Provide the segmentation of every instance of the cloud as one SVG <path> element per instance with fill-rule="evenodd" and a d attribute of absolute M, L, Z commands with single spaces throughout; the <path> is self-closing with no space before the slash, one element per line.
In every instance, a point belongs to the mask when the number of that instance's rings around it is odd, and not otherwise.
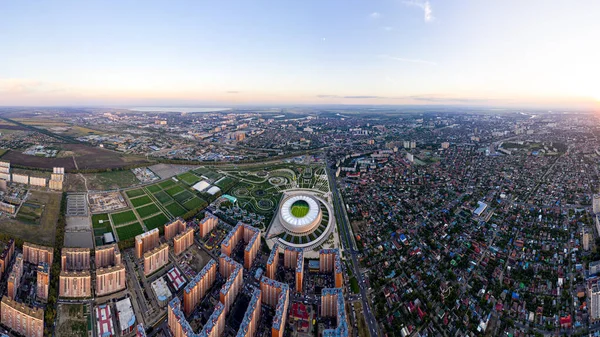
<path fill-rule="evenodd" d="M 381 14 L 378 12 L 374 12 L 370 14 L 369 13 L 369 17 L 372 19 L 377 19 L 381 17 Z"/>
<path fill-rule="evenodd" d="M 435 66 L 438 64 L 435 62 L 429 61 L 427 60 L 417 59 L 398 57 L 385 54 L 379 56 L 382 58 L 398 61 L 401 62 L 417 63 L 431 65 Z"/>
<path fill-rule="evenodd" d="M 13 78 L 0 78 L 0 93 L 7 94 L 22 95 L 40 93 L 54 93 L 68 91 L 65 87 L 55 83 L 49 83 L 41 81 L 29 79 Z"/>
<path fill-rule="evenodd" d="M 381 28 L 385 31 L 392 31 L 393 29 L 394 28 L 390 26 L 386 26 Z"/>
<path fill-rule="evenodd" d="M 430 2 L 427 0 L 403 0 L 402 3 L 406 5 L 411 6 L 417 7 L 423 10 L 424 16 L 424 21 L 426 22 L 430 22 L 434 20 L 435 18 L 432 12 L 432 8 Z"/>
<path fill-rule="evenodd" d="M 475 103 L 490 102 L 490 99 L 480 98 L 458 97 L 452 97 L 440 95 L 430 94 L 424 95 L 415 95 L 407 97 L 414 100 L 435 103 Z"/>
<path fill-rule="evenodd" d="M 317 95 L 318 98 L 329 98 L 348 99 L 380 99 L 391 98 L 389 97 L 380 96 L 368 95 L 354 95 L 346 96 L 334 95 L 330 95 L 320 94 L 322 95 Z"/>
<path fill-rule="evenodd" d="M 228 91 L 225 93 L 230 94 L 237 94 L 241 92 L 239 91 Z"/>

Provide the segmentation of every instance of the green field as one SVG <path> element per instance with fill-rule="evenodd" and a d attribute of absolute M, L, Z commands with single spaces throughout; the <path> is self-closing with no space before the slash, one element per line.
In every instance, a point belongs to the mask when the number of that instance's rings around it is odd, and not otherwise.
<path fill-rule="evenodd" d="M 206 177 L 213 180 L 213 181 L 216 180 L 222 176 L 222 175 L 218 173 L 204 167 L 201 167 L 194 170 L 193 171 L 198 174 Z"/>
<path fill-rule="evenodd" d="M 161 188 L 165 189 L 171 186 L 175 185 L 175 182 L 171 180 L 167 180 L 158 184 Z"/>
<path fill-rule="evenodd" d="M 184 191 L 180 193 L 179 193 L 172 197 L 177 201 L 177 202 L 182 203 L 194 197 L 194 196 L 195 195 L 188 191 Z"/>
<path fill-rule="evenodd" d="M 360 291 L 358 282 L 356 278 L 354 277 L 353 276 L 350 280 L 350 285 L 351 289 L 354 294 L 358 294 L 359 292 Z"/>
<path fill-rule="evenodd" d="M 131 190 L 126 192 L 127 196 L 130 198 L 134 198 L 145 194 L 145 192 L 141 189 L 134 189 L 136 190 Z"/>
<path fill-rule="evenodd" d="M 92 220 L 94 236 L 95 243 L 97 246 L 103 244 L 103 235 L 106 233 L 112 233 L 112 229 L 110 223 L 108 214 L 96 214 L 92 216 Z M 102 219 L 103 223 L 101 225 L 100 222 Z"/>
<path fill-rule="evenodd" d="M 163 191 L 161 191 L 159 192 L 154 194 L 155 198 L 162 204 L 164 204 L 169 202 L 172 200 L 169 196 L 168 194 Z"/>
<path fill-rule="evenodd" d="M 234 179 L 230 177 L 225 177 L 221 179 L 217 182 L 214 185 L 218 187 L 225 193 L 232 187 L 236 184 L 237 180 Z"/>
<path fill-rule="evenodd" d="M 118 225 L 124 224 L 135 221 L 137 219 L 133 211 L 131 210 L 127 210 L 127 211 L 116 213 L 111 214 L 112 221 L 115 226 L 120 226 Z"/>
<path fill-rule="evenodd" d="M 135 185 L 140 182 L 130 170 L 123 170 L 121 171 L 106 172 L 91 174 L 86 174 L 85 177 L 87 181 L 87 188 L 95 190 L 110 190 L 122 188 L 127 188 Z"/>
<path fill-rule="evenodd" d="M 142 234 L 143 230 L 141 226 L 138 222 L 125 226 L 119 227 L 116 228 L 117 234 L 119 238 L 121 241 L 133 238 L 137 235 Z"/>
<path fill-rule="evenodd" d="M 160 227 L 164 226 L 168 221 L 168 218 L 163 214 L 161 213 L 157 215 L 147 219 L 143 220 L 144 224 L 147 228 L 149 230 Z"/>
<path fill-rule="evenodd" d="M 196 198 L 191 199 L 183 204 L 184 207 L 189 210 L 192 210 L 202 206 L 207 206 L 207 204 L 204 200 L 194 197 Z"/>
<path fill-rule="evenodd" d="M 96 214 L 92 215 L 92 223 L 94 228 L 105 228 L 109 220 L 109 215 L 107 214 Z M 100 220 L 103 220 L 103 223 L 101 224 L 100 225 Z"/>
<path fill-rule="evenodd" d="M 165 206 L 165 207 L 174 217 L 178 217 L 181 216 L 186 213 L 186 210 L 178 204 L 175 202 L 172 203 Z"/>
<path fill-rule="evenodd" d="M 184 191 L 184 188 L 178 185 L 166 190 L 166 191 L 170 196 L 174 196 L 174 195 Z"/>
<path fill-rule="evenodd" d="M 308 204 L 306 201 L 302 200 L 297 200 L 299 201 L 294 202 L 292 206 L 291 207 L 291 211 L 292 215 L 298 218 L 301 218 L 307 215 L 310 209 Z"/>
<path fill-rule="evenodd" d="M 158 192 L 162 190 L 160 187 L 161 186 L 155 185 L 149 185 L 151 186 L 147 186 L 146 189 L 152 193 L 154 193 Z"/>
<path fill-rule="evenodd" d="M 144 218 L 153 214 L 160 212 L 159 208 L 154 204 L 153 203 L 148 205 L 135 209 L 141 218 Z"/>
<path fill-rule="evenodd" d="M 137 208 L 137 207 L 145 205 L 151 203 L 152 201 L 147 195 L 143 195 L 145 196 L 138 197 L 130 200 L 133 206 Z"/>
<path fill-rule="evenodd" d="M 188 185 L 193 185 L 201 180 L 202 179 L 192 173 L 188 172 L 176 176 L 178 180 L 182 181 Z"/>

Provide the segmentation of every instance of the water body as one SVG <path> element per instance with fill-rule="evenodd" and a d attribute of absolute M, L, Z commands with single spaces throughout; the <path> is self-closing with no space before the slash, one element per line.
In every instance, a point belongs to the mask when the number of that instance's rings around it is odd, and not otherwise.
<path fill-rule="evenodd" d="M 178 112 L 182 113 L 203 112 L 212 112 L 227 111 L 232 109 L 230 108 L 218 108 L 196 107 L 136 107 L 128 109 L 132 111 L 147 112 Z"/>

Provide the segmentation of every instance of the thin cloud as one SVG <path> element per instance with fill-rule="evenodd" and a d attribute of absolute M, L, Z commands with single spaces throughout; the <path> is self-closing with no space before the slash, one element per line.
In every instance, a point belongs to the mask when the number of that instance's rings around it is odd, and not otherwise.
<path fill-rule="evenodd" d="M 385 54 L 384 55 L 380 55 L 381 58 L 383 58 L 401 62 L 405 62 L 414 63 L 424 64 L 436 66 L 438 64 L 435 62 L 429 61 L 427 60 L 417 59 L 398 57 Z"/>
<path fill-rule="evenodd" d="M 394 28 L 390 26 L 386 26 L 381 28 L 385 31 L 392 31 L 393 29 Z"/>
<path fill-rule="evenodd" d="M 426 22 L 430 22 L 434 20 L 435 19 L 430 2 L 427 0 L 426 1 L 420 0 L 405 0 L 401 2 L 406 5 L 420 8 L 423 11 L 424 15 L 424 21 Z"/>
<path fill-rule="evenodd" d="M 322 95 L 317 95 L 318 98 L 328 98 L 349 99 L 382 99 L 391 98 L 389 97 L 380 96 L 368 95 L 354 95 L 344 96 L 336 95 L 332 95 L 320 94 Z"/>
<path fill-rule="evenodd" d="M 408 98 L 419 101 L 422 101 L 434 103 L 475 103 L 490 102 L 490 99 L 480 98 L 458 97 L 451 97 L 439 95 L 429 94 L 427 95 L 417 95 L 409 96 Z"/>
<path fill-rule="evenodd" d="M 370 14 L 369 13 L 369 17 L 372 19 L 377 19 L 381 17 L 381 14 L 378 12 L 374 12 Z"/>

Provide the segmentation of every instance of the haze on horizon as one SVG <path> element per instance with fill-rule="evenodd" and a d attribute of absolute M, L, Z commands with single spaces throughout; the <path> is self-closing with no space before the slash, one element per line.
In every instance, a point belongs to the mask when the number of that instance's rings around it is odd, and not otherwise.
<path fill-rule="evenodd" d="M 595 14 L 600 13 L 600 2 L 589 0 L 575 2 L 563 1 L 372 0 L 234 1 L 145 1 L 72 1 L 57 0 L 40 2 L 0 1 L 0 105 L 103 105 L 144 106 L 167 105 L 210 105 L 226 107 L 249 104 L 357 104 L 380 105 L 422 104 L 512 106 L 519 107 L 557 107 L 575 109 L 595 109 L 599 106 L 600 50 L 596 41 L 600 26 Z"/>

